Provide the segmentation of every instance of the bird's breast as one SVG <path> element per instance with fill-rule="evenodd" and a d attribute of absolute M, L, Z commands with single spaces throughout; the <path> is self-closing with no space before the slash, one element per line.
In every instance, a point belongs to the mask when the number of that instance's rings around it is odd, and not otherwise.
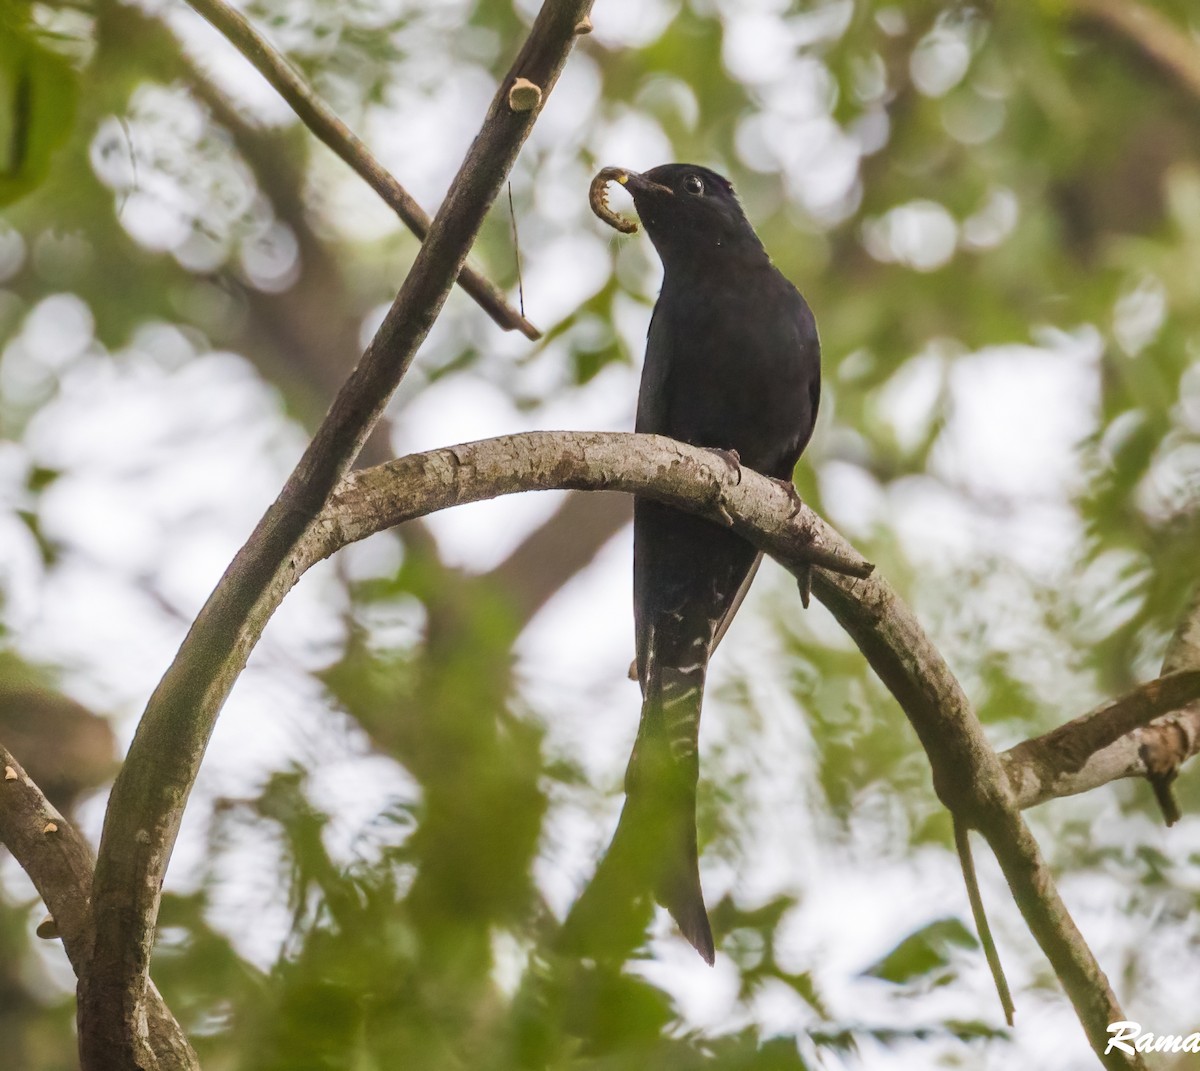
<path fill-rule="evenodd" d="M 790 443 L 806 438 L 812 422 L 812 385 L 820 370 L 815 331 L 805 303 L 786 280 L 761 277 L 722 279 L 710 285 L 681 288 L 666 280 L 652 321 L 638 413 L 638 430 L 668 435 L 697 445 L 737 450 L 745 464 L 773 475 L 791 473 Z"/>

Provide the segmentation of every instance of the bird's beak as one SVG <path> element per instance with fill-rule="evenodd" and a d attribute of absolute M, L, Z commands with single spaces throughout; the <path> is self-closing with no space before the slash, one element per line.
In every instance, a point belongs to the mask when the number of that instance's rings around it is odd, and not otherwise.
<path fill-rule="evenodd" d="M 627 188 L 631 194 L 646 193 L 652 192 L 673 195 L 673 191 L 668 187 L 652 181 L 640 173 L 620 168 L 607 168 L 603 170 L 609 172 L 612 179 Z"/>
<path fill-rule="evenodd" d="M 622 233 L 632 233 L 637 230 L 637 224 L 613 211 L 609 206 L 607 200 L 607 184 L 612 180 L 623 186 L 633 195 L 636 204 L 638 194 L 651 193 L 662 193 L 674 195 L 670 188 L 654 182 L 641 174 L 627 169 L 615 167 L 605 167 L 592 180 L 589 193 L 589 199 L 593 212 L 602 220 Z"/>

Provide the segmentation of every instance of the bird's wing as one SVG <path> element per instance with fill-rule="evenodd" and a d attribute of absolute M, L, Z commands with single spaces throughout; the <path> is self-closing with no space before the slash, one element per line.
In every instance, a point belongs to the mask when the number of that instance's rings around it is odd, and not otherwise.
<path fill-rule="evenodd" d="M 670 374 L 674 363 L 667 358 L 671 350 L 667 320 L 656 304 L 648 330 L 646 354 L 641 376 L 638 398 L 635 431 L 652 434 L 668 434 L 670 387 Z"/>
<path fill-rule="evenodd" d="M 759 552 L 741 585 L 717 627 L 710 649 L 710 655 L 715 650 L 726 633 L 746 597 L 763 559 L 763 553 Z"/>

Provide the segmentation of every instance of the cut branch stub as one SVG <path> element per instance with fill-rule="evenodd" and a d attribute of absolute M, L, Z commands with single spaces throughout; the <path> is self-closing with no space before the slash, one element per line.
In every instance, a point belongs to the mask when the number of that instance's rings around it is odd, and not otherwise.
<path fill-rule="evenodd" d="M 511 110 L 518 113 L 531 111 L 540 104 L 542 97 L 541 88 L 531 81 L 522 77 L 517 77 L 508 91 L 508 105 Z"/>

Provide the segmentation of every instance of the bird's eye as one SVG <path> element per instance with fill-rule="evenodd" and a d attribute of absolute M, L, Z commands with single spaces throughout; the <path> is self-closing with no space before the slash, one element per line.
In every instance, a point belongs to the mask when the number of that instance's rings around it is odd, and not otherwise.
<path fill-rule="evenodd" d="M 695 195 L 702 195 L 704 192 L 704 186 L 703 181 L 699 175 L 691 174 L 686 177 L 683 182 L 683 187 L 686 192 Z"/>

